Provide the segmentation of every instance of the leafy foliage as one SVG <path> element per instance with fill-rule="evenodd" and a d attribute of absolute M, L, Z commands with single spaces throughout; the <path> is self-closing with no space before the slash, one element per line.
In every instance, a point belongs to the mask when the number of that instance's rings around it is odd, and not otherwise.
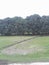
<path fill-rule="evenodd" d="M 33 15 L 29 16 L 27 16 L 24 20 L 22 17 L 18 17 L 8 18 L 10 17 L 0 20 L 0 35 L 49 35 L 49 16 L 42 16 L 42 17 L 36 14 Z"/>

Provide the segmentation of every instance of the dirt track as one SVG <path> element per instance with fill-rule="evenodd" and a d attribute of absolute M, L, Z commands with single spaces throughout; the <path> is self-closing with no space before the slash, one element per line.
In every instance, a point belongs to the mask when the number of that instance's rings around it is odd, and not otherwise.
<path fill-rule="evenodd" d="M 10 55 L 16 54 L 25 55 L 29 53 L 32 53 L 33 51 L 33 53 L 37 51 L 42 51 L 43 49 L 44 48 L 37 47 L 33 45 L 32 49 L 31 47 L 27 49 L 17 48 L 16 49 L 16 45 L 21 43 L 22 48 L 23 47 L 26 46 L 24 45 L 28 43 L 33 39 L 38 37 L 33 37 L 25 40 L 23 40 L 19 42 L 17 42 L 7 47 L 4 47 L 1 51 L 1 53 L 5 54 Z M 30 45 L 29 44 L 29 46 L 30 46 Z"/>
<path fill-rule="evenodd" d="M 11 63 L 6 60 L 0 60 L 0 65 L 8 65 L 8 63 Z"/>
<path fill-rule="evenodd" d="M 14 63 L 16 64 L 8 64 L 11 65 L 49 65 L 49 62 L 36 62 L 34 63 L 28 63 L 24 64 L 26 63 L 23 64 L 19 63 L 21 64 L 17 63 L 19 64 Z"/>
<path fill-rule="evenodd" d="M 19 44 L 26 41 L 39 37 L 37 36 L 33 36 L 35 37 L 31 37 L 31 38 L 20 41 L 17 42 L 16 40 L 13 44 L 5 46 L 6 47 L 2 47 L 2 49 L 0 49 L 1 50 L 5 49 L 6 48 L 10 47 L 14 45 Z"/>
<path fill-rule="evenodd" d="M 20 43 L 28 41 L 32 39 L 36 38 L 38 37 L 33 37 L 25 40 L 21 40 L 23 41 L 17 42 L 15 40 L 15 43 L 5 47 L 4 46 L 2 50 L 1 48 L 1 51 L 8 48 Z M 5 60 L 0 60 L 0 65 L 8 65 L 8 63 L 11 63 L 9 61 Z"/>

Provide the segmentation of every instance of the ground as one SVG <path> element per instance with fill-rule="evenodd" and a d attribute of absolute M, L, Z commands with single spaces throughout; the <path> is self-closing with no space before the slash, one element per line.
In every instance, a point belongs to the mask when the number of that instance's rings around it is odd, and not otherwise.
<path fill-rule="evenodd" d="M 1 37 L 0 38 L 0 60 L 6 60 L 14 62 L 29 62 L 42 61 L 49 61 L 49 36 L 3 36 Z"/>

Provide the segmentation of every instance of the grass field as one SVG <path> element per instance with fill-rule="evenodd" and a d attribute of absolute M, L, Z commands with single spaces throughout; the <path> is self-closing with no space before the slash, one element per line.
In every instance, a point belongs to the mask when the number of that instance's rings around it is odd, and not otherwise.
<path fill-rule="evenodd" d="M 4 53 L 0 53 L 0 59 L 13 61 L 14 62 L 26 62 L 39 61 L 49 61 L 49 36 L 44 36 L 40 37 L 40 35 L 38 38 L 38 36 L 34 38 L 31 37 L 35 37 L 33 36 L 7 36 L 9 37 L 5 36 L 6 37 L 2 36 L 4 37 L 0 37 L 0 48 L 4 48 L 3 47 L 11 44 L 15 44 L 14 43 L 16 40 L 17 42 L 25 39 L 25 40 L 31 38 L 33 38 L 31 40 L 25 41 L 19 44 L 17 44 L 16 43 L 15 48 L 19 50 L 17 52 L 19 53 L 14 54 L 10 54 L 12 55 Z M 23 54 L 24 53 L 26 54 Z"/>
<path fill-rule="evenodd" d="M 32 37 L 30 36 L 31 37 L 27 36 L 26 37 L 24 36 L 0 36 L 0 49 L 2 49 L 2 48 L 7 46 L 11 44 L 14 44 L 16 42 L 21 41 Z"/>

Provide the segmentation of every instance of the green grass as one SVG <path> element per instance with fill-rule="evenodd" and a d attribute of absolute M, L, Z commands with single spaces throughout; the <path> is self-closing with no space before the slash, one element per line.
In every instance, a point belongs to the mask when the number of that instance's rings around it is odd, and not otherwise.
<path fill-rule="evenodd" d="M 23 49 L 29 49 L 31 47 L 32 48 L 34 46 L 41 48 L 44 48 L 44 51 L 40 51 L 42 52 L 38 51 L 34 52 L 26 54 L 27 55 L 21 55 L 17 54 L 13 55 L 8 55 L 0 53 L 0 59 L 8 60 L 16 62 L 26 62 L 39 61 L 49 61 L 49 36 L 45 36 L 41 37 L 37 37 L 34 39 L 33 39 L 30 41 L 23 42 L 23 45 L 20 44 L 16 45 L 16 48 Z M 31 38 L 31 35 L 30 37 L 28 36 L 29 37 L 25 36 L 27 37 L 23 36 L 25 37 L 21 36 L 23 37 L 19 36 L 13 36 L 15 37 L 11 36 L 9 37 L 0 37 L 0 48 L 8 44 L 11 44 L 15 41 L 22 41 L 20 40 Z M 4 44 L 4 45 L 3 46 L 3 44 Z"/>
<path fill-rule="evenodd" d="M 0 36 L 0 49 L 1 49 L 6 46 L 16 43 L 19 41 L 21 41 L 25 39 L 31 38 L 31 35 L 30 37 L 26 36 L 27 37 L 23 36 Z"/>

